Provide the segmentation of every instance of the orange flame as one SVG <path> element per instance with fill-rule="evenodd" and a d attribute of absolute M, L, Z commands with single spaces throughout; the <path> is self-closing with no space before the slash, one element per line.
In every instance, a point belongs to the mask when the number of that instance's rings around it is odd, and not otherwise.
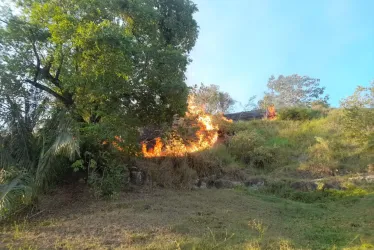
<path fill-rule="evenodd" d="M 211 115 L 205 113 L 204 107 L 200 107 L 195 104 L 193 95 L 188 96 L 188 110 L 185 116 L 187 118 L 192 118 L 197 117 L 197 122 L 199 129 L 196 133 L 197 140 L 187 143 L 183 141 L 181 137 L 177 135 L 172 139 L 170 140 L 164 145 L 160 137 L 155 138 L 155 144 L 153 148 L 147 149 L 146 143 L 142 142 L 142 150 L 144 157 L 151 158 L 151 157 L 170 156 L 182 156 L 186 154 L 203 150 L 212 147 L 216 142 L 218 138 L 218 125 L 214 123 Z M 231 121 L 221 116 L 228 122 L 233 122 Z"/>
<path fill-rule="evenodd" d="M 269 120 L 275 120 L 277 115 L 276 112 L 274 104 L 271 105 L 267 107 L 266 118 Z"/>

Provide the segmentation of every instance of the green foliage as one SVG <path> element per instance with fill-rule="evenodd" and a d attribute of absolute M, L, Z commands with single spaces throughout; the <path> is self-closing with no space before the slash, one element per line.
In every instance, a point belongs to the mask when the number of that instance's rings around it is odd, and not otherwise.
<path fill-rule="evenodd" d="M 320 203 L 333 202 L 338 201 L 348 203 L 357 201 L 357 199 L 365 196 L 371 194 L 371 192 L 356 186 L 349 186 L 343 190 L 326 190 L 318 189 L 314 191 L 310 191 L 306 192 L 296 190 L 291 188 L 292 180 L 271 180 L 273 181 L 268 181 L 267 185 L 259 189 L 259 193 L 264 194 L 272 194 L 282 198 L 305 203 Z"/>
<path fill-rule="evenodd" d="M 78 119 L 87 122 L 97 122 L 104 118 L 117 117 L 121 118 L 124 124 L 128 124 L 130 120 L 145 123 L 151 122 L 156 123 L 170 120 L 175 113 L 182 114 L 186 106 L 187 89 L 184 72 L 189 61 L 188 56 L 197 38 L 197 25 L 192 15 L 198 10 L 192 2 L 180 0 L 168 1 L 125 2 L 113 1 L 105 3 L 101 1 L 82 1 L 70 0 L 66 2 L 26 0 L 18 1 L 20 14 L 9 17 L 5 22 L 5 26 L 0 29 L 1 59 L 1 84 L 11 89 L 18 88 L 27 93 L 31 86 L 46 94 L 54 97 L 60 103 L 73 110 Z"/>
<path fill-rule="evenodd" d="M 329 173 L 334 172 L 338 165 L 338 161 L 336 159 L 336 152 L 331 144 L 333 144 L 332 143 L 320 137 L 316 137 L 316 144 L 315 144 L 308 149 L 308 160 L 306 164 L 313 168 L 313 172 L 317 172 L 320 171 Z"/>
<path fill-rule="evenodd" d="M 272 171 L 271 175 L 277 177 L 281 175 L 292 177 L 322 178 L 327 176 L 361 172 L 367 171 L 368 166 L 374 162 L 373 152 L 371 147 L 372 141 L 369 132 L 363 136 L 353 135 L 347 130 L 346 121 L 346 110 L 336 109 L 330 111 L 324 116 L 310 120 L 277 120 L 273 121 L 261 120 L 248 121 L 248 122 L 241 121 L 233 123 L 231 129 L 234 136 L 228 138 L 229 152 L 239 160 L 244 162 L 249 166 L 260 167 L 255 173 L 262 173 L 261 167 L 265 166 L 265 172 Z M 363 124 L 359 131 L 350 130 L 358 134 L 369 130 L 374 125 L 370 117 L 360 119 Z M 358 121 L 353 120 L 354 124 L 361 125 Z"/>
<path fill-rule="evenodd" d="M 374 106 L 374 80 L 369 87 L 358 86 L 353 94 L 347 98 L 342 100 L 341 102 L 341 106 L 345 108 L 355 108 L 353 107 L 360 108 L 369 108 Z"/>
<path fill-rule="evenodd" d="M 199 177 L 207 177 L 213 175 L 219 175 L 222 170 L 235 163 L 235 159 L 230 153 L 225 145 L 218 145 L 210 149 L 200 152 L 193 153 L 188 156 L 188 165 L 197 172 Z"/>
<path fill-rule="evenodd" d="M 358 143 L 362 144 L 363 148 L 368 149 L 372 149 L 374 133 L 374 109 L 373 111 L 374 103 L 374 83 L 373 81 L 369 87 L 365 87 L 359 86 L 353 94 L 347 98 L 342 100 L 341 104 L 344 109 L 344 115 L 342 121 L 344 126 L 344 130 L 350 138 Z"/>
<path fill-rule="evenodd" d="M 126 182 L 125 183 L 126 178 L 125 169 L 126 168 L 118 166 L 119 167 L 106 168 L 102 174 L 99 174 L 95 172 L 92 172 L 89 177 L 88 182 L 93 189 L 95 197 L 105 197 L 114 198 L 118 197 L 120 192 L 123 188 Z"/>
<path fill-rule="evenodd" d="M 74 172 L 78 172 L 80 169 L 84 169 L 84 161 L 81 159 L 77 160 L 70 166 L 72 167 Z"/>
<path fill-rule="evenodd" d="M 108 164 L 105 168 L 101 169 L 97 166 L 96 160 L 91 159 L 89 165 L 90 170 L 89 171 L 88 183 L 92 188 L 95 196 L 98 197 L 116 198 L 124 187 L 127 181 L 127 166 L 122 163 L 116 162 L 112 160 Z"/>
<path fill-rule="evenodd" d="M 360 108 L 356 106 L 351 108 L 346 108 L 344 111 L 344 116 L 342 120 L 346 134 L 353 140 L 357 142 L 362 144 L 364 147 L 368 148 L 374 134 L 374 110 L 366 108 Z"/>
<path fill-rule="evenodd" d="M 266 141 L 264 137 L 260 134 L 256 132 L 252 131 L 242 131 L 235 134 L 232 138 L 229 143 L 229 151 L 236 157 L 242 161 L 250 166 L 261 168 L 269 168 L 275 159 L 275 151 L 277 150 L 277 146 L 273 144 L 271 145 L 266 145 Z"/>
<path fill-rule="evenodd" d="M 292 107 L 294 108 L 288 108 L 282 109 L 278 111 L 277 118 L 281 120 L 296 120 L 303 121 L 308 120 L 321 118 L 323 115 L 321 111 L 312 109 L 310 108 L 296 107 Z"/>
<path fill-rule="evenodd" d="M 76 155 L 79 155 L 79 137 L 75 135 L 74 121 L 70 119 L 65 110 L 53 114 L 57 119 L 50 123 L 45 123 L 43 128 L 39 130 L 38 134 L 31 133 L 36 124 L 31 124 L 30 120 L 26 119 L 21 112 L 12 112 L 13 119 L 4 121 L 11 133 L 1 137 L 0 152 L 0 156 L 1 168 L 5 177 L 0 179 L 1 190 L 0 191 L 2 205 L 0 211 L 4 216 L 12 214 L 16 210 L 27 206 L 33 202 L 38 194 L 45 191 L 50 184 L 56 181 L 56 171 L 58 167 L 64 167 L 60 165 L 62 159 L 68 159 L 73 160 Z M 7 112 L 18 111 L 18 107 L 14 107 Z M 53 123 L 54 130 L 50 127 Z M 26 155 L 19 153 L 24 152 Z"/>
<path fill-rule="evenodd" d="M 24 173 L 18 173 L 11 170 L 8 171 L 4 169 L 0 169 L 0 220 L 6 218 L 19 209 L 23 208 L 24 205 L 30 204 L 33 198 L 34 192 L 32 185 L 32 177 Z"/>

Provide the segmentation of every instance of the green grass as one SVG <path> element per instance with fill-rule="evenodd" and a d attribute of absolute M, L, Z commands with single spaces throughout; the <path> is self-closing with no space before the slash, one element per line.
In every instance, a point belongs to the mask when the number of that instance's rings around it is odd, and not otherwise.
<path fill-rule="evenodd" d="M 45 197 L 50 202 L 43 205 L 47 213 L 29 222 L 4 227 L 0 236 L 5 247 L 11 249 L 72 249 L 272 249 L 364 249 L 374 245 L 374 215 L 372 211 L 374 204 L 374 195 L 369 192 L 365 193 L 344 195 L 337 199 L 326 199 L 322 202 L 309 203 L 288 199 L 269 193 L 238 188 L 234 190 L 207 189 L 195 191 L 143 190 L 139 192 L 122 194 L 117 201 L 92 200 L 83 198 L 65 206 L 61 197 Z"/>
<path fill-rule="evenodd" d="M 236 132 L 232 139 L 233 144 L 229 149 L 230 153 L 236 156 L 238 160 L 244 160 L 247 165 L 256 168 L 256 164 L 251 163 L 250 159 L 260 159 L 261 161 L 257 168 L 267 175 L 279 177 L 280 175 L 284 177 L 301 177 L 318 178 L 344 173 L 362 173 L 367 171 L 369 165 L 374 163 L 374 154 L 363 143 L 356 140 L 346 131 L 344 120 L 344 112 L 341 110 L 332 110 L 327 116 L 322 118 L 304 121 L 291 121 L 277 120 L 273 121 L 263 120 L 257 120 L 245 122 L 241 121 L 233 124 L 231 129 Z"/>

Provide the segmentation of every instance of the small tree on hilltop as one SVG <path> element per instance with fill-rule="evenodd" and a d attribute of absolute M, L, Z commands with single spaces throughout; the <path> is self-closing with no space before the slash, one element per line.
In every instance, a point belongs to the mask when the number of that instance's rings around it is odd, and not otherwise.
<path fill-rule="evenodd" d="M 227 92 L 223 92 L 219 90 L 219 86 L 215 85 L 211 85 L 207 86 L 203 84 L 199 85 L 201 86 L 195 85 L 192 91 L 193 96 L 194 94 L 195 100 L 195 104 L 200 106 L 204 106 L 207 113 L 216 114 L 221 113 L 225 113 L 229 111 L 235 103 L 235 101 Z"/>
<path fill-rule="evenodd" d="M 263 99 L 259 101 L 259 108 L 265 109 L 269 104 L 274 104 L 276 108 L 285 107 L 306 106 L 310 106 L 317 101 L 323 103 L 327 103 L 328 99 L 329 99 L 328 95 L 324 95 L 325 87 L 320 87 L 320 79 L 312 78 L 308 76 L 301 76 L 294 74 L 295 75 L 286 76 L 280 75 L 277 79 L 273 76 L 270 77 L 267 84 L 268 91 L 266 91 Z"/>
<path fill-rule="evenodd" d="M 344 109 L 344 116 L 343 123 L 345 130 L 352 140 L 356 141 L 365 148 L 369 148 L 374 151 L 374 85 L 373 81 L 370 86 L 366 87 L 358 86 L 353 94 L 347 98 L 341 101 L 341 105 Z"/>

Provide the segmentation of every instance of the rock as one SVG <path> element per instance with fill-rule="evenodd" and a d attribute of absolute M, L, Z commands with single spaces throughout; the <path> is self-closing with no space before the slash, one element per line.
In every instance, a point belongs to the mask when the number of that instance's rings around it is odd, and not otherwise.
<path fill-rule="evenodd" d="M 196 180 L 194 185 L 193 188 L 194 189 L 205 189 L 207 188 L 207 184 L 204 180 L 200 179 Z"/>
<path fill-rule="evenodd" d="M 203 182 L 205 183 L 207 188 L 211 188 L 214 187 L 214 184 L 217 178 L 216 175 L 212 175 L 208 177 L 204 177 L 199 180 L 202 184 Z"/>
<path fill-rule="evenodd" d="M 363 175 L 365 176 L 361 176 L 348 178 L 349 181 L 352 181 L 356 183 L 360 183 L 364 182 L 369 183 L 374 183 L 374 175 Z"/>
<path fill-rule="evenodd" d="M 134 167 L 129 167 L 129 174 L 130 182 L 135 185 L 143 185 L 145 182 L 145 173 L 136 167 L 132 166 Z"/>
<path fill-rule="evenodd" d="M 298 191 L 308 192 L 310 191 L 314 191 L 316 190 L 318 186 L 315 182 L 302 181 L 298 181 L 296 182 L 295 182 L 290 185 L 291 187 L 292 188 Z"/>
<path fill-rule="evenodd" d="M 203 188 L 201 189 L 207 188 L 207 185 L 206 178 L 201 178 L 203 179 L 196 179 L 195 183 L 194 181 L 194 186 L 196 186 L 198 188 Z"/>
<path fill-rule="evenodd" d="M 366 182 L 370 183 L 374 183 L 374 175 L 369 175 L 365 177 Z"/>
<path fill-rule="evenodd" d="M 253 111 L 235 113 L 230 114 L 226 114 L 225 116 L 227 119 L 231 119 L 235 121 L 241 120 L 245 120 L 262 119 L 266 113 L 261 110 L 251 110 Z"/>
<path fill-rule="evenodd" d="M 257 187 L 257 188 L 265 185 L 266 181 L 264 178 L 259 177 L 255 177 L 250 179 L 249 179 L 244 182 L 244 185 L 247 187 Z"/>
<path fill-rule="evenodd" d="M 340 182 L 335 180 L 331 181 L 330 181 L 323 184 L 322 190 L 343 190 L 347 188 L 343 187 L 342 187 Z"/>
<path fill-rule="evenodd" d="M 219 189 L 222 188 L 233 188 L 238 186 L 242 184 L 241 182 L 232 181 L 223 179 L 219 179 L 214 182 L 214 186 Z"/>
<path fill-rule="evenodd" d="M 244 184 L 242 182 L 238 181 L 232 181 L 232 182 L 235 188 L 236 187 L 241 186 Z"/>
<path fill-rule="evenodd" d="M 206 183 L 202 181 L 199 186 L 200 189 L 206 189 L 207 188 L 207 184 Z"/>
<path fill-rule="evenodd" d="M 374 173 L 374 164 L 369 164 L 368 167 L 367 172 L 370 174 Z"/>
<path fill-rule="evenodd" d="M 214 186 L 217 188 L 233 188 L 234 186 L 231 181 L 227 180 L 220 179 L 215 181 L 214 182 Z"/>

